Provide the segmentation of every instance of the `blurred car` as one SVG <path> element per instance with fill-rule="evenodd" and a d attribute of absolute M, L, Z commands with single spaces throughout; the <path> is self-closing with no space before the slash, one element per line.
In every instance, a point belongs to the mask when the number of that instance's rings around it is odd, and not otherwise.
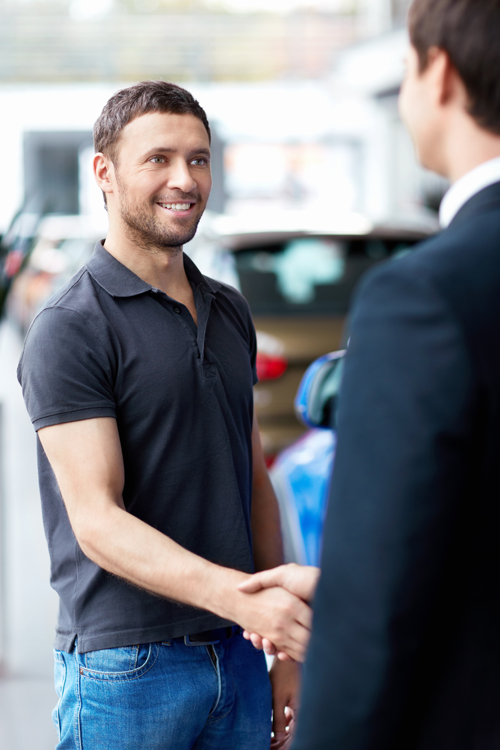
<path fill-rule="evenodd" d="M 255 389 L 255 400 L 264 450 L 269 466 L 277 454 L 304 433 L 304 426 L 296 418 L 293 405 L 294 397 L 302 377 L 309 364 L 325 352 L 340 348 L 344 343 L 345 323 L 353 290 L 363 273 L 381 261 L 410 251 L 415 244 L 437 230 L 435 220 L 395 222 L 374 226 L 364 217 L 352 213 L 326 218 L 298 211 L 249 217 L 209 216 L 195 239 L 185 247 L 204 273 L 231 284 L 240 290 L 249 302 L 257 332 L 259 350 L 257 364 L 259 382 Z"/>
<path fill-rule="evenodd" d="M 296 414 L 309 429 L 301 438 L 279 454 L 270 471 L 271 479 L 279 502 L 284 546 L 285 561 L 307 565 L 319 565 L 323 526 L 327 506 L 329 485 L 334 462 L 336 445 L 335 420 L 338 396 L 342 379 L 345 349 L 322 356 L 309 366 L 303 377 L 295 399 Z"/>
<path fill-rule="evenodd" d="M 36 240 L 39 225 L 43 216 L 39 213 L 28 212 L 24 205 L 15 215 L 6 231 L 0 239 L 0 321 L 4 316 L 7 305 L 8 296 L 16 280 L 28 263 Z"/>
<path fill-rule="evenodd" d="M 23 336 L 36 314 L 48 298 L 66 283 L 92 255 L 95 243 L 106 235 L 106 223 L 99 225 L 92 224 L 86 217 L 79 216 L 48 215 L 39 219 L 30 244 L 30 253 L 26 254 L 22 265 L 11 286 L 8 303 L 8 311 L 11 319 L 18 327 Z"/>

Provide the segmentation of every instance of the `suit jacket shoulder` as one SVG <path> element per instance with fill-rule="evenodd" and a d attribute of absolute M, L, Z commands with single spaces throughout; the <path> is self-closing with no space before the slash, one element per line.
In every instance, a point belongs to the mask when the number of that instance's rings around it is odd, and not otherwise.
<path fill-rule="evenodd" d="M 459 326 L 470 355 L 481 378 L 500 379 L 500 184 L 486 189 L 472 199 L 457 216 L 449 228 L 422 244 L 411 254 L 399 260 L 384 263 L 366 277 L 359 290 L 358 300 L 362 300 L 367 288 L 375 282 L 385 279 L 387 284 L 392 280 L 395 291 L 404 288 L 404 280 L 412 279 L 431 290 L 442 299 Z"/>

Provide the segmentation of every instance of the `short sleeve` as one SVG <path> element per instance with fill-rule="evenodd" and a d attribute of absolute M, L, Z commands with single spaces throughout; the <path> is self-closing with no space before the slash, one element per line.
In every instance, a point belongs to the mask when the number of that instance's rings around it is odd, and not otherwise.
<path fill-rule="evenodd" d="M 116 407 L 113 392 L 113 370 L 109 349 L 105 347 L 97 331 L 81 313 L 67 308 L 54 307 L 43 310 L 37 317 L 28 332 L 18 369 L 18 379 L 22 387 L 23 395 L 30 418 L 36 430 L 51 425 L 99 417 L 116 417 Z"/>

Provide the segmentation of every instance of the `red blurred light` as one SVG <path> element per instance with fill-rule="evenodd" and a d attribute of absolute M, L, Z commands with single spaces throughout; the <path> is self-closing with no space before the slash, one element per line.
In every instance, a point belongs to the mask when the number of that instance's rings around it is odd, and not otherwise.
<path fill-rule="evenodd" d="M 14 277 L 19 271 L 23 261 L 24 256 L 21 250 L 17 249 L 18 250 L 11 250 L 6 257 L 4 263 L 4 272 L 6 276 L 10 279 Z"/>
<path fill-rule="evenodd" d="M 274 463 L 276 459 L 276 454 L 267 454 L 269 455 L 265 455 L 265 463 L 267 468 L 270 469 Z"/>
<path fill-rule="evenodd" d="M 257 374 L 260 381 L 273 380 L 281 377 L 288 367 L 288 363 L 285 358 L 278 356 L 272 356 L 257 352 L 256 363 Z"/>

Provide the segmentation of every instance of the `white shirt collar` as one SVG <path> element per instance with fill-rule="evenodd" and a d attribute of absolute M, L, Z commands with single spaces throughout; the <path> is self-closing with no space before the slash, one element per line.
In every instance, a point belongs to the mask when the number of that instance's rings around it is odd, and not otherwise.
<path fill-rule="evenodd" d="M 454 183 L 446 193 L 442 201 L 439 213 L 439 218 L 442 228 L 448 227 L 451 222 L 463 205 L 478 192 L 492 184 L 500 181 L 500 157 L 497 157 L 481 164 L 466 174 Z"/>

